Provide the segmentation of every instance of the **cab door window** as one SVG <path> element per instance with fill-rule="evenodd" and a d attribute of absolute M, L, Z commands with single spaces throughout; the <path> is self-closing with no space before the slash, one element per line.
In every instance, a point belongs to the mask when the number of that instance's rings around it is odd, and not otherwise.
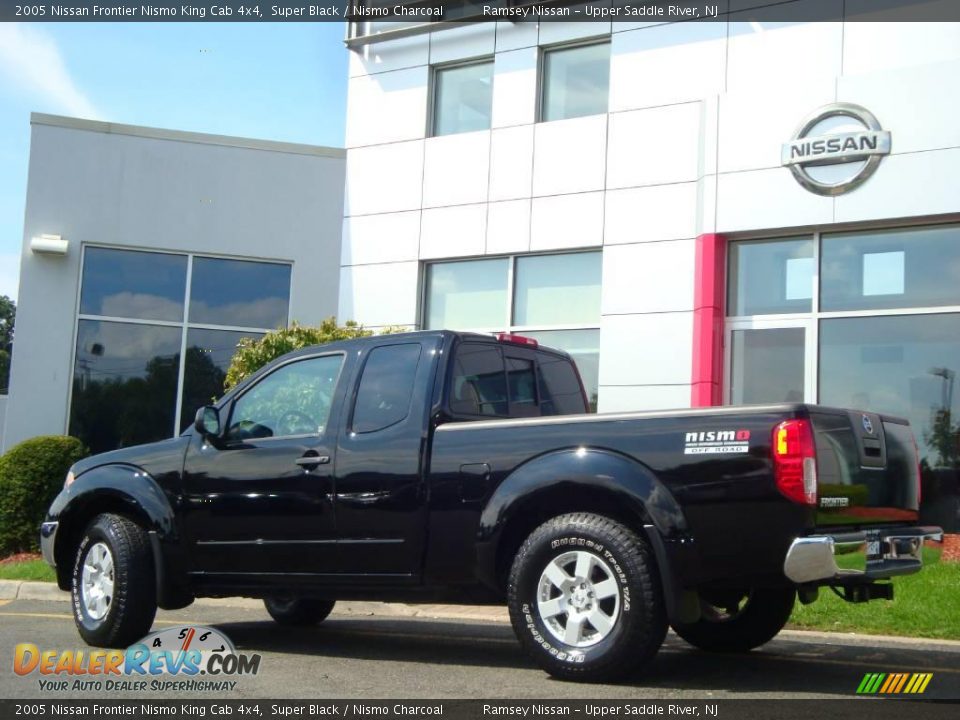
<path fill-rule="evenodd" d="M 412 400 L 414 384 L 421 354 L 421 345 L 416 343 L 385 346 L 376 348 L 368 356 L 358 388 L 353 412 L 352 431 L 356 433 L 368 433 L 380 431 L 400 423 L 408 416 Z"/>
<path fill-rule="evenodd" d="M 241 441 L 322 434 L 328 422 L 336 386 L 343 360 L 343 355 L 335 354 L 296 361 L 282 366 L 263 378 L 235 401 L 227 431 L 228 441 Z"/>
<path fill-rule="evenodd" d="M 500 348 L 494 344 L 472 343 L 464 343 L 459 346 L 455 360 L 449 405 L 452 413 L 461 415 L 502 417 L 508 415 L 508 402 L 507 385 L 504 361 Z"/>

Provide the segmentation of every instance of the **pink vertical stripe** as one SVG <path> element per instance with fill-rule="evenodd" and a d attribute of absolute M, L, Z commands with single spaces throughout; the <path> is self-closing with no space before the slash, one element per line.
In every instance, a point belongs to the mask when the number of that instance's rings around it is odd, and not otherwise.
<path fill-rule="evenodd" d="M 708 407 L 722 404 L 723 382 L 723 329 L 725 286 L 725 260 L 726 242 L 724 236 L 717 234 L 702 234 L 696 238 L 695 284 L 691 400 L 691 407 Z"/>

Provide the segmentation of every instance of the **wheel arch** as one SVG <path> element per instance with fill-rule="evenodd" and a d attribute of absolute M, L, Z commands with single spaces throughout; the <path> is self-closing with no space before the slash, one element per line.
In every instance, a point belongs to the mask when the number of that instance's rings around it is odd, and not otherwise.
<path fill-rule="evenodd" d="M 530 532 L 548 519 L 569 512 L 592 512 L 609 517 L 650 536 L 652 529 L 655 543 L 662 537 L 678 537 L 687 533 L 687 522 L 677 501 L 651 469 L 633 459 L 610 450 L 597 448 L 570 448 L 549 453 L 532 460 L 518 468 L 499 485 L 487 503 L 481 515 L 477 549 L 478 576 L 487 585 L 502 592 L 512 558 Z M 658 562 L 664 556 L 657 551 Z"/>
<path fill-rule="evenodd" d="M 192 599 L 187 589 L 188 581 L 185 556 L 178 535 L 174 512 L 164 492 L 150 475 L 137 467 L 128 465 L 107 465 L 88 471 L 75 480 L 69 497 L 57 514 L 58 527 L 54 553 L 58 586 L 65 591 L 70 589 L 74 558 L 85 529 L 96 516 L 107 513 L 121 515 L 136 523 L 148 533 L 155 567 L 158 603 L 161 608 L 172 609 L 187 605 Z"/>

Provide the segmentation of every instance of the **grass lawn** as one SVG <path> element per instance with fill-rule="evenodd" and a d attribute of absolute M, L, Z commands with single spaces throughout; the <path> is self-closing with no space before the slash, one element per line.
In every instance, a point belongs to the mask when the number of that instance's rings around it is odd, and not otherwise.
<path fill-rule="evenodd" d="M 18 555 L 5 560 L 0 560 L 0 580 L 16 580 L 47 581 L 54 582 L 56 578 L 54 570 L 41 558 Z"/>
<path fill-rule="evenodd" d="M 940 550 L 924 548 L 924 569 L 918 574 L 893 579 L 894 601 L 875 600 L 868 603 L 850 604 L 837 597 L 827 588 L 821 588 L 819 599 L 810 605 L 797 604 L 788 627 L 825 631 L 866 633 L 960 640 L 960 563 L 936 563 Z"/>

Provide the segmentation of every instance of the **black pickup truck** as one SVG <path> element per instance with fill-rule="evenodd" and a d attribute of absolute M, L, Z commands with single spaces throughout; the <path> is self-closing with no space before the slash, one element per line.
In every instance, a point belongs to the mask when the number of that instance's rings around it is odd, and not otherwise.
<path fill-rule="evenodd" d="M 93 456 L 73 466 L 41 529 L 42 548 L 64 590 L 71 589 L 78 632 L 93 646 L 124 646 L 149 632 L 157 608 L 182 608 L 201 595 L 262 597 L 271 616 L 282 624 L 314 624 L 324 619 L 338 599 L 506 604 L 517 636 L 538 664 L 555 676 L 580 680 L 610 679 L 637 668 L 654 657 L 670 624 L 683 639 L 705 650 L 745 651 L 771 640 L 785 624 L 797 598 L 809 604 L 826 585 L 853 602 L 893 597 L 889 577 L 920 571 L 923 540 L 940 536 L 940 528 L 916 526 L 920 477 L 910 426 L 898 418 L 801 404 L 592 415 L 576 367 L 568 355 L 523 338 L 437 331 L 370 337 L 297 351 L 273 362 L 197 415 L 195 425 L 178 438 Z"/>

